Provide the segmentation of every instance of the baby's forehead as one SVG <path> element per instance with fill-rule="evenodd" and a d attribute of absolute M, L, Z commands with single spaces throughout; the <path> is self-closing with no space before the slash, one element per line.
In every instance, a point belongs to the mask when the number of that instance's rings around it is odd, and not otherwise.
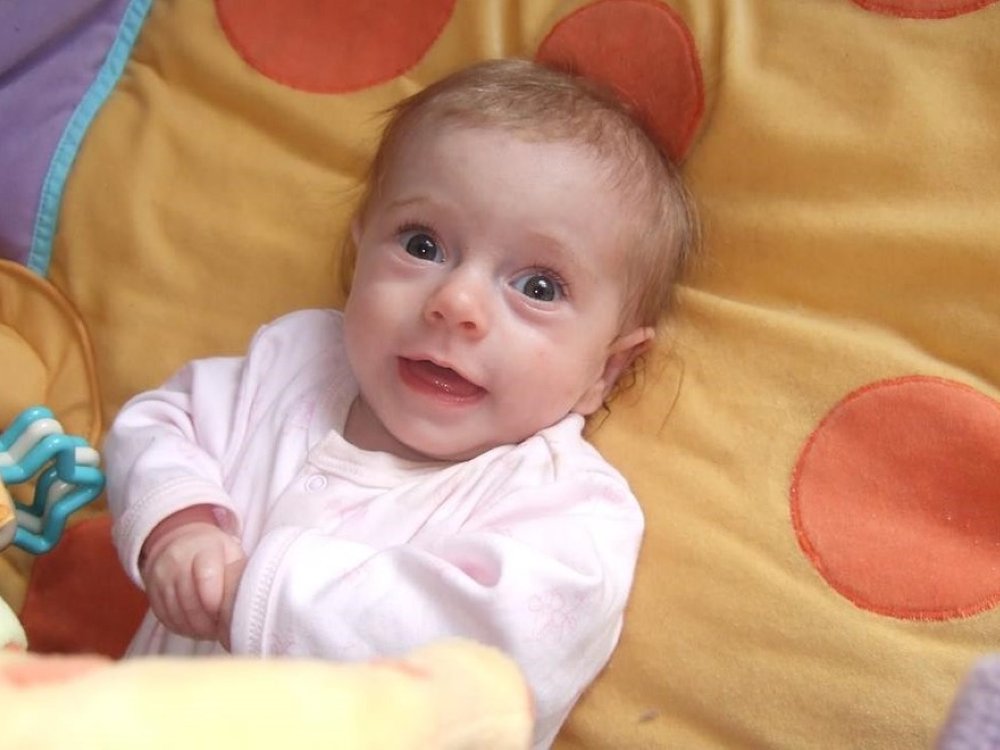
<path fill-rule="evenodd" d="M 449 145 L 459 139 L 465 142 L 480 142 L 485 150 L 506 142 L 534 144 L 545 150 L 559 150 L 565 158 L 583 161 L 593 165 L 610 192 L 620 194 L 631 203 L 649 187 L 649 182 L 635 151 L 628 143 L 611 135 L 598 136 L 569 129 L 563 124 L 546 119 L 514 120 L 510 121 L 461 112 L 457 113 L 434 113 L 409 121 L 396 135 L 396 141 L 385 155 L 380 179 L 399 166 L 401 162 L 427 149 L 436 148 L 444 159 L 452 161 L 460 168 L 463 154 L 450 152 Z"/>
<path fill-rule="evenodd" d="M 397 173 L 405 171 L 412 176 L 415 165 L 433 162 L 435 172 L 460 172 L 478 168 L 499 171 L 523 170 L 523 192 L 530 192 L 531 181 L 574 188 L 583 183 L 599 193 L 603 201 L 634 205 L 647 184 L 634 162 L 603 150 L 587 140 L 562 134 L 554 135 L 517 125 L 485 123 L 457 119 L 425 122 L 412 129 L 387 156 L 382 177 L 393 183 Z M 635 212 L 622 210 L 615 218 L 624 223 L 633 223 Z M 491 175 L 481 173 L 485 180 Z"/>

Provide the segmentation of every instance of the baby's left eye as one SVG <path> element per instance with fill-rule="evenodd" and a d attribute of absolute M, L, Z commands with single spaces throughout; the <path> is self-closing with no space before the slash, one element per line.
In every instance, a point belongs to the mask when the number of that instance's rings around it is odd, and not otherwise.
<path fill-rule="evenodd" d="M 438 242 L 427 232 L 415 229 L 402 231 L 399 236 L 399 241 L 407 253 L 417 259 L 437 263 L 441 263 L 444 259 L 444 254 Z"/>
<path fill-rule="evenodd" d="M 521 276 L 513 281 L 512 286 L 526 296 L 534 300 L 546 302 L 555 301 L 563 296 L 564 290 L 561 282 L 555 275 L 535 271 Z"/>

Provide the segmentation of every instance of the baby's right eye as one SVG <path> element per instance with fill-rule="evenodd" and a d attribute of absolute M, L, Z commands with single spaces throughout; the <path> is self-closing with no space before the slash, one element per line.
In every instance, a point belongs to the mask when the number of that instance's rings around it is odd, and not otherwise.
<path fill-rule="evenodd" d="M 432 237 L 424 232 L 411 232 L 403 232 L 400 238 L 401 244 L 409 255 L 422 260 L 440 263 L 444 260 L 442 251 Z"/>

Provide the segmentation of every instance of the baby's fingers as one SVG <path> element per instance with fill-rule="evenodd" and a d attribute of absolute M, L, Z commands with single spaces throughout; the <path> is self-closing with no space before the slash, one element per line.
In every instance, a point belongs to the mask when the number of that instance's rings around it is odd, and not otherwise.
<path fill-rule="evenodd" d="M 176 590 L 176 607 L 173 618 L 183 626 L 178 632 L 183 635 L 199 639 L 205 639 L 214 637 L 217 618 L 217 612 L 213 610 L 207 610 L 202 603 L 199 592 L 199 584 L 193 569 L 191 575 L 178 578 Z"/>
<path fill-rule="evenodd" d="M 147 583 L 146 588 L 147 598 L 149 602 L 150 608 L 157 619 L 167 627 L 173 629 L 169 620 L 171 615 L 164 600 L 163 588 Z"/>
<path fill-rule="evenodd" d="M 148 588 L 148 593 L 151 609 L 159 621 L 170 631 L 182 635 L 188 636 L 193 635 L 193 626 L 185 610 L 182 596 L 174 585 L 162 585 Z"/>
<path fill-rule="evenodd" d="M 221 550 L 212 549 L 199 551 L 194 558 L 192 567 L 193 579 L 197 600 L 201 608 L 212 615 L 214 626 L 223 598 L 225 561 Z"/>
<path fill-rule="evenodd" d="M 207 612 L 200 599 L 193 564 L 186 571 L 177 567 L 168 558 L 154 561 L 146 572 L 146 590 L 152 611 L 164 626 L 171 631 L 180 635 L 197 638 L 213 637 L 216 627 L 217 612 Z"/>
<path fill-rule="evenodd" d="M 163 625 L 173 632 L 182 632 L 187 629 L 188 625 L 179 605 L 176 589 L 176 572 L 170 569 L 160 560 L 156 560 L 142 571 L 147 596 L 152 612 Z"/>
<path fill-rule="evenodd" d="M 218 640 L 226 649 L 231 651 L 231 630 L 234 605 L 240 581 L 247 564 L 247 560 L 244 556 L 226 565 L 224 575 L 223 599 L 219 614 L 218 631 Z"/>

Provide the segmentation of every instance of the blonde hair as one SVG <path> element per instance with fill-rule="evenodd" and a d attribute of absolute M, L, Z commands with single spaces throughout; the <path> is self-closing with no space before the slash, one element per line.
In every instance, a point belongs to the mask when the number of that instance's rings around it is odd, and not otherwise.
<path fill-rule="evenodd" d="M 698 244 L 698 224 L 694 206 L 677 169 L 648 134 L 637 116 L 612 92 L 585 78 L 523 59 L 500 59 L 481 62 L 440 80 L 392 107 L 369 171 L 356 216 L 363 221 L 403 140 L 420 124 L 430 121 L 503 128 L 529 139 L 573 142 L 591 149 L 608 168 L 615 187 L 624 191 L 625 203 L 636 206 L 634 215 L 625 217 L 633 230 L 626 279 L 631 304 L 622 317 L 639 325 L 654 325 L 672 308 L 677 284 Z M 355 249 L 350 243 L 344 269 L 346 286 L 352 272 Z"/>

